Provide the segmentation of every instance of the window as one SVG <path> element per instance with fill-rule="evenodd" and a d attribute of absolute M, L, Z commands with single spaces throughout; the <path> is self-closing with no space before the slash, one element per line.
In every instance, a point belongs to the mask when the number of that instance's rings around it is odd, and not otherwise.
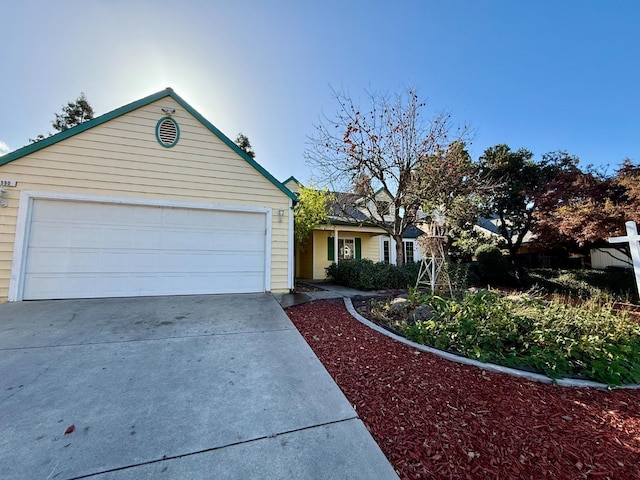
<path fill-rule="evenodd" d="M 411 241 L 403 241 L 403 246 L 404 262 L 407 263 L 414 262 L 414 243 L 411 239 Z"/>
<path fill-rule="evenodd" d="M 390 263 L 390 241 L 388 240 L 383 240 L 383 261 L 386 265 Z"/>
<path fill-rule="evenodd" d="M 350 260 L 355 259 L 355 238 L 339 238 L 338 241 L 339 254 L 338 259 L 341 260 Z"/>
<path fill-rule="evenodd" d="M 390 211 L 390 202 L 386 201 L 377 201 L 376 204 L 377 212 L 381 215 L 389 215 Z"/>

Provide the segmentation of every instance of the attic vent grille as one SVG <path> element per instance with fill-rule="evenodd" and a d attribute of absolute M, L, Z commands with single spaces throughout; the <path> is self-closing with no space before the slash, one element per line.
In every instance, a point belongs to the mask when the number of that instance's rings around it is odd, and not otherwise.
<path fill-rule="evenodd" d="M 156 137 L 159 143 L 163 146 L 169 148 L 174 146 L 177 142 L 179 138 L 179 129 L 178 125 L 175 120 L 170 117 L 164 117 L 157 122 L 156 129 Z"/>

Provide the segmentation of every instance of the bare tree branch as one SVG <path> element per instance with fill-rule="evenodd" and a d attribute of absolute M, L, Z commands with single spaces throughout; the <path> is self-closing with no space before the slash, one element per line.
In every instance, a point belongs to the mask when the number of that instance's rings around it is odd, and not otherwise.
<path fill-rule="evenodd" d="M 341 195 L 339 204 L 342 216 L 354 222 L 367 223 L 378 226 L 395 239 L 398 250 L 398 262 L 402 263 L 402 238 L 406 229 L 416 221 L 418 211 L 423 207 L 429 186 L 420 179 L 423 164 L 430 159 L 442 157 L 451 143 L 449 136 L 452 129 L 449 114 L 441 113 L 430 119 L 423 118 L 426 104 L 420 101 L 415 89 L 410 88 L 393 96 L 367 91 L 368 109 L 360 109 L 349 93 L 331 90 L 339 108 L 334 118 L 323 117 L 316 127 L 316 134 L 310 138 L 310 147 L 306 153 L 306 160 L 312 170 L 316 183 L 328 185 L 333 192 L 352 192 L 358 196 Z M 392 206 L 387 215 L 378 208 L 376 192 L 386 194 Z M 359 201 L 357 207 L 349 202 Z"/>

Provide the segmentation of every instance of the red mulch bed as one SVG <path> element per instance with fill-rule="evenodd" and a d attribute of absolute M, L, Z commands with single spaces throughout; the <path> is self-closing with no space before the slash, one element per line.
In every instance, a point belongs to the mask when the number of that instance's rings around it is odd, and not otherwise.
<path fill-rule="evenodd" d="M 287 313 L 352 404 L 402 479 L 452 478 L 457 479 L 542 479 L 578 479 L 585 478 L 640 479 L 640 390 L 611 391 L 567 388 L 527 381 L 451 362 L 432 354 L 420 352 L 370 329 L 351 317 L 340 299 L 308 303 L 287 309 Z"/>

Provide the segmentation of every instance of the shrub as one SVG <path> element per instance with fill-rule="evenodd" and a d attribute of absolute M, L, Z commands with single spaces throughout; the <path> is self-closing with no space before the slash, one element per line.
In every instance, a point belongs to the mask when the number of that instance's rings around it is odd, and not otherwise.
<path fill-rule="evenodd" d="M 504 258 L 500 249 L 493 245 L 482 245 L 476 249 L 475 255 L 478 267 L 478 272 L 482 281 L 492 285 L 503 285 L 508 282 L 509 265 L 506 259 Z"/>
<path fill-rule="evenodd" d="M 454 295 L 458 296 L 467 290 L 469 287 L 481 285 L 482 282 L 478 274 L 477 263 L 465 263 L 447 262 L 447 271 L 454 291 Z"/>
<path fill-rule="evenodd" d="M 332 264 L 326 268 L 327 277 L 335 283 L 341 285 L 361 290 L 388 289 L 402 289 L 414 286 L 416 282 L 418 270 L 418 264 L 414 263 L 410 263 L 406 264 L 402 267 L 383 263 L 374 263 L 368 259 L 352 260 Z"/>
<path fill-rule="evenodd" d="M 428 305 L 434 314 L 432 319 L 407 326 L 404 333 L 409 339 L 441 349 L 453 351 L 479 360 L 539 371 L 553 378 L 571 375 L 579 375 L 612 385 L 628 383 L 640 383 L 640 325 L 629 320 L 625 314 L 618 314 L 614 310 L 593 305 L 574 307 L 557 303 L 548 303 L 526 297 L 516 299 L 501 297 L 495 293 L 483 291 L 458 300 L 426 295 L 410 300 Z"/>
<path fill-rule="evenodd" d="M 632 269 L 611 268 L 606 270 L 593 270 L 589 269 L 577 270 L 542 269 L 533 269 L 529 271 L 529 287 L 540 287 L 547 292 L 578 297 L 585 299 L 598 298 L 605 296 L 610 296 L 617 300 L 638 302 L 638 296 Z"/>

